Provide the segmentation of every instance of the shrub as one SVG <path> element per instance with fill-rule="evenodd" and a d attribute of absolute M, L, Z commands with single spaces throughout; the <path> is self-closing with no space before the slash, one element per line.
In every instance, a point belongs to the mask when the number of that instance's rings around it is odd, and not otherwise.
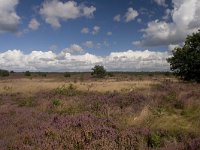
<path fill-rule="evenodd" d="M 154 133 L 150 135 L 148 142 L 148 146 L 150 147 L 157 148 L 161 146 L 161 139 L 160 135 L 156 134 L 158 133 Z"/>
<path fill-rule="evenodd" d="M 47 75 L 47 73 L 43 72 L 39 72 L 38 75 L 42 77 L 46 77 Z"/>
<path fill-rule="evenodd" d="M 0 70 L 0 76 L 3 77 L 9 76 L 9 71 L 5 70 Z"/>
<path fill-rule="evenodd" d="M 18 105 L 18 106 L 22 107 L 26 106 L 27 107 L 33 107 L 37 105 L 37 102 L 34 97 L 26 97 L 28 98 L 23 98 L 17 101 Z"/>
<path fill-rule="evenodd" d="M 72 84 L 67 85 L 69 86 L 63 85 L 62 86 L 55 89 L 55 94 L 62 95 L 71 96 L 75 96 L 77 93 L 76 87 Z"/>
<path fill-rule="evenodd" d="M 61 101 L 58 99 L 54 99 L 52 102 L 53 106 L 60 106 L 61 105 Z"/>
<path fill-rule="evenodd" d="M 82 82 L 84 81 L 84 74 L 81 74 L 80 77 L 79 81 L 80 79 L 80 82 Z"/>
<path fill-rule="evenodd" d="M 169 72 L 165 72 L 164 75 L 168 77 L 172 74 Z"/>
<path fill-rule="evenodd" d="M 109 72 L 106 74 L 110 77 L 113 77 L 115 75 L 111 72 Z"/>
<path fill-rule="evenodd" d="M 30 71 L 27 71 L 23 74 L 26 76 L 31 76 L 31 75 Z"/>
<path fill-rule="evenodd" d="M 93 67 L 92 69 L 93 73 L 92 71 L 91 75 L 97 77 L 98 78 L 102 78 L 106 76 L 106 71 L 104 67 L 100 65 L 95 65 L 94 69 Z"/>
<path fill-rule="evenodd" d="M 64 75 L 64 77 L 68 78 L 71 77 L 71 74 L 67 72 L 65 72 Z"/>

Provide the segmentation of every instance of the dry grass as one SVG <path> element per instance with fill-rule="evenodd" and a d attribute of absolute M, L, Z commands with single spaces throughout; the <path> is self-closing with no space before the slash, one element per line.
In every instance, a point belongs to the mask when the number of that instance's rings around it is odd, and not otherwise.
<path fill-rule="evenodd" d="M 32 146 L 33 149 L 39 147 L 42 149 L 61 149 L 59 143 L 75 146 L 77 149 L 77 143 L 82 142 L 83 149 L 90 145 L 90 149 L 95 149 L 93 146 L 94 142 L 103 144 L 101 149 L 138 149 L 166 147 L 170 143 L 174 144 L 178 146 L 179 142 L 184 143 L 189 140 L 193 140 L 200 137 L 200 98 L 200 84 L 179 82 L 173 79 L 167 79 L 163 77 L 154 76 L 153 78 L 147 77 L 143 77 L 142 79 L 122 80 L 124 78 L 89 79 L 82 81 L 76 81 L 72 78 L 62 79 L 50 77 L 44 78 L 9 78 L 0 80 L 0 125 L 3 129 L 0 133 L 0 148 L 26 149 L 26 146 Z M 135 143 L 128 142 L 137 139 Z M 76 149 L 73 147 L 67 149 Z M 46 148 L 46 144 L 50 145 Z"/>
<path fill-rule="evenodd" d="M 21 93 L 29 95 L 34 94 L 41 91 L 48 91 L 56 88 L 65 84 L 66 85 L 70 85 L 68 84 L 72 83 L 76 86 L 78 90 L 87 91 L 93 91 L 104 92 L 111 91 L 109 92 L 116 91 L 126 91 L 142 89 L 146 89 L 150 87 L 152 85 L 156 83 L 159 83 L 159 81 L 146 80 L 136 81 L 115 81 L 111 80 L 101 81 L 92 81 L 78 82 L 74 83 L 71 81 L 57 81 L 54 79 L 30 79 L 22 78 L 20 79 L 9 79 L 0 81 L 0 93 Z"/>

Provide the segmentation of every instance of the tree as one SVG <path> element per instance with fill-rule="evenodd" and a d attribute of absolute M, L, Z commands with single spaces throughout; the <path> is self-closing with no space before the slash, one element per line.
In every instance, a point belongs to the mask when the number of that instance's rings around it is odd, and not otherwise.
<path fill-rule="evenodd" d="M 187 36 L 184 46 L 181 48 L 175 48 L 172 52 L 173 56 L 172 57 L 167 59 L 167 60 L 170 64 L 170 68 L 174 73 L 177 76 L 184 80 L 189 81 L 193 81 L 200 82 L 200 29 L 197 33 L 193 33 L 192 35 Z"/>
<path fill-rule="evenodd" d="M 67 72 L 65 72 L 64 75 L 64 77 L 68 78 L 71 77 L 71 74 Z"/>
<path fill-rule="evenodd" d="M 106 76 L 106 70 L 103 66 L 99 65 L 95 65 L 94 68 L 92 68 L 93 73 L 92 71 L 91 75 L 97 77 L 98 78 L 102 78 Z"/>
<path fill-rule="evenodd" d="M 0 70 L 0 76 L 3 77 L 9 76 L 9 71 L 5 70 Z"/>
<path fill-rule="evenodd" d="M 31 72 L 29 71 L 27 71 L 23 74 L 26 76 L 31 76 Z"/>

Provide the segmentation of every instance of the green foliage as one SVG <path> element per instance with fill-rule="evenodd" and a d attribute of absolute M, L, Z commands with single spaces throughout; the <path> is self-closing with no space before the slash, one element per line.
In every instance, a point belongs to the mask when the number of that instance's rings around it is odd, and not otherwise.
<path fill-rule="evenodd" d="M 80 77 L 79 81 L 80 79 L 80 82 L 82 82 L 84 81 L 84 74 L 81 74 Z"/>
<path fill-rule="evenodd" d="M 107 75 L 110 77 L 114 77 L 114 74 L 112 72 L 108 72 Z"/>
<path fill-rule="evenodd" d="M 76 103 L 74 104 L 68 104 L 70 105 L 63 107 L 61 110 L 57 111 L 61 114 L 67 114 L 72 115 L 73 114 L 84 113 L 82 112 L 86 111 L 86 109 L 83 104 Z"/>
<path fill-rule="evenodd" d="M 71 74 L 67 72 L 65 72 L 64 75 L 64 77 L 68 78 L 71 77 Z"/>
<path fill-rule="evenodd" d="M 54 106 L 60 106 L 61 105 L 61 101 L 59 99 L 56 99 L 52 100 L 53 107 Z"/>
<path fill-rule="evenodd" d="M 9 71 L 5 70 L 0 70 L 0 76 L 3 77 L 9 76 Z"/>
<path fill-rule="evenodd" d="M 92 71 L 91 75 L 96 77 L 99 78 L 104 78 L 106 75 L 106 71 L 104 67 L 100 65 L 95 65 L 94 68 L 92 68 L 93 73 Z"/>
<path fill-rule="evenodd" d="M 181 113 L 181 115 L 188 118 L 192 120 L 196 120 L 197 121 L 198 120 L 199 122 L 200 118 L 200 110 L 198 106 L 194 106 L 189 108 L 184 109 Z"/>
<path fill-rule="evenodd" d="M 31 76 L 31 75 L 30 71 L 27 71 L 23 74 L 26 76 Z"/>
<path fill-rule="evenodd" d="M 33 107 L 37 105 L 37 102 L 34 97 L 26 97 L 28 98 L 23 98 L 17 101 L 18 105 L 18 106 L 22 107 L 26 106 L 27 107 Z"/>
<path fill-rule="evenodd" d="M 185 45 L 181 48 L 175 48 L 172 52 L 173 56 L 172 57 L 167 59 L 167 60 L 170 64 L 170 67 L 174 74 L 184 80 L 189 81 L 195 81 L 200 82 L 200 30 L 196 33 L 191 34 L 193 35 L 188 36 L 185 42 Z"/>
<path fill-rule="evenodd" d="M 151 134 L 151 135 L 148 142 L 149 147 L 157 148 L 161 146 L 161 139 L 160 135 L 156 134 L 158 133 L 155 133 Z"/>
<path fill-rule="evenodd" d="M 39 72 L 38 75 L 42 77 L 47 77 L 47 73 L 43 72 Z"/>
<path fill-rule="evenodd" d="M 65 85 L 63 85 L 55 89 L 55 94 L 59 95 L 74 96 L 76 95 L 78 91 L 77 91 L 76 87 L 72 84 L 67 85 L 69 86 Z"/>
<path fill-rule="evenodd" d="M 167 78 L 168 77 L 172 74 L 169 72 L 164 72 L 164 74 Z"/>

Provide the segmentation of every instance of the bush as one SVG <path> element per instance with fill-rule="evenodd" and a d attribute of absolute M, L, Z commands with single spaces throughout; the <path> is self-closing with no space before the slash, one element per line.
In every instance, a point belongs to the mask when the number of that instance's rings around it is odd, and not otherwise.
<path fill-rule="evenodd" d="M 74 96 L 77 94 L 78 94 L 78 92 L 76 88 L 73 84 L 69 84 L 67 87 L 67 85 L 63 85 L 55 89 L 55 94 L 59 95 Z"/>
<path fill-rule="evenodd" d="M 114 74 L 112 72 L 108 72 L 107 75 L 110 77 L 114 77 Z"/>
<path fill-rule="evenodd" d="M 26 76 L 31 76 L 31 75 L 30 71 L 27 71 L 23 74 Z"/>
<path fill-rule="evenodd" d="M 0 76 L 3 77 L 9 76 L 9 71 L 5 70 L 0 70 Z"/>
<path fill-rule="evenodd" d="M 194 33 L 186 38 L 185 45 L 181 48 L 175 48 L 172 52 L 173 56 L 172 57 L 167 59 L 167 60 L 170 64 L 170 67 L 174 74 L 179 77 L 183 80 L 189 81 L 193 81 L 200 82 L 200 29 L 199 32 L 195 33 Z"/>
<path fill-rule="evenodd" d="M 42 77 L 47 77 L 47 73 L 43 72 L 39 72 L 38 75 Z"/>
<path fill-rule="evenodd" d="M 64 75 L 64 77 L 68 78 L 71 77 L 71 74 L 67 72 L 65 72 Z"/>
<path fill-rule="evenodd" d="M 34 97 L 30 97 L 26 98 L 23 98 L 18 101 L 17 100 L 18 106 L 22 107 L 26 106 L 27 107 L 33 107 L 37 105 L 37 102 Z"/>
<path fill-rule="evenodd" d="M 81 74 L 80 77 L 79 81 L 80 79 L 80 82 L 82 82 L 84 81 L 84 74 Z"/>
<path fill-rule="evenodd" d="M 148 146 L 153 148 L 157 148 L 161 146 L 161 139 L 160 135 L 156 134 L 158 133 L 154 133 L 150 135 L 152 136 L 149 137 L 148 143 Z"/>
<path fill-rule="evenodd" d="M 94 69 L 93 67 L 92 69 L 93 73 L 92 71 L 91 75 L 97 77 L 98 78 L 102 78 L 106 76 L 106 71 L 104 67 L 100 65 L 95 65 Z"/>
<path fill-rule="evenodd" d="M 58 99 L 54 99 L 52 102 L 53 106 L 60 106 L 61 105 L 61 101 Z"/>

